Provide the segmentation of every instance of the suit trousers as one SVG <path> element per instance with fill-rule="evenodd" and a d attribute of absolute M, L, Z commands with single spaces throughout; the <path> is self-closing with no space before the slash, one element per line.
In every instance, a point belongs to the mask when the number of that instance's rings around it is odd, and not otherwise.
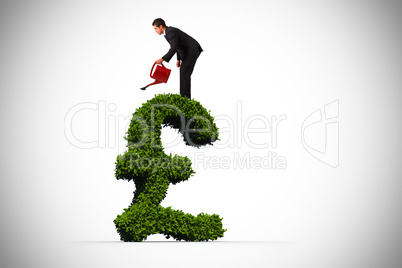
<path fill-rule="evenodd" d="M 191 76 L 193 72 L 195 64 L 201 52 L 199 48 L 195 46 L 195 48 L 188 51 L 188 52 L 182 60 L 180 70 L 180 92 L 181 96 L 188 97 L 186 98 L 191 99 Z"/>

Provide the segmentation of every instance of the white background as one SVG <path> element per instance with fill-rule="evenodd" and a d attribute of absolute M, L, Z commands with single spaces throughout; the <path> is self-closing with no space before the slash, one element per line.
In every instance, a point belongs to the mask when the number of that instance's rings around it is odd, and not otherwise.
<path fill-rule="evenodd" d="M 398 267 L 401 263 L 401 199 L 400 195 L 401 119 L 401 5 L 385 1 L 154 1 L 1 1 L 0 8 L 1 166 L 1 267 L 83 267 L 150 266 L 185 267 L 194 266 L 223 267 Z M 145 92 L 138 90 L 153 80 L 148 76 L 152 63 L 166 53 L 169 46 L 162 36 L 156 35 L 151 24 L 156 17 L 163 17 L 167 25 L 177 27 L 194 37 L 204 49 L 196 65 L 192 79 L 192 96 L 218 118 L 231 118 L 233 130 L 221 121 L 222 139 L 215 146 L 197 150 L 176 142 L 165 151 L 195 158 L 196 153 L 215 158 L 240 156 L 263 157 L 271 152 L 286 159 L 286 169 L 224 168 L 199 164 L 195 175 L 185 182 L 170 187 L 163 204 L 193 214 L 202 212 L 219 214 L 227 231 L 222 239 L 206 243 L 178 243 L 156 234 L 143 243 L 121 243 L 112 221 L 131 203 L 134 184 L 114 179 L 114 162 L 118 154 L 123 153 L 125 128 L 136 108 L 159 93 L 179 93 L 179 72 L 174 59 L 165 65 L 173 71 L 168 83 L 150 87 Z M 339 166 L 332 167 L 313 157 L 304 149 L 301 138 L 302 124 L 309 115 L 333 101 L 339 101 Z M 257 133 L 243 136 L 247 119 L 266 118 L 270 123 L 272 116 L 287 116 L 278 124 L 275 148 L 271 143 L 272 133 Z M 325 125 L 318 125 L 309 141 L 312 146 L 325 145 Z M 163 139 L 165 144 L 175 140 L 177 132 L 164 128 Z M 74 146 L 76 141 L 96 143 L 90 150 Z M 249 128 L 264 128 L 263 120 L 254 120 Z M 71 117 L 73 107 L 95 107 L 77 113 Z M 266 148 L 258 149 L 255 144 L 267 144 Z M 66 133 L 74 133 L 76 140 L 71 139 Z"/>

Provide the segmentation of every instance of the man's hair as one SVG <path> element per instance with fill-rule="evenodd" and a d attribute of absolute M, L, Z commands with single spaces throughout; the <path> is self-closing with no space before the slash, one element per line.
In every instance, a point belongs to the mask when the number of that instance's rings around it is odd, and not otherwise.
<path fill-rule="evenodd" d="M 165 21 L 163 19 L 159 18 L 158 18 L 154 20 L 152 25 L 158 27 L 162 25 L 165 29 L 166 26 Z"/>

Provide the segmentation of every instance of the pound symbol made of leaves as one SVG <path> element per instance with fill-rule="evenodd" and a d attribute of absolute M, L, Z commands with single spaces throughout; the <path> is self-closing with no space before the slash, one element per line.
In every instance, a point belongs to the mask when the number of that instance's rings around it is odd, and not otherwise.
<path fill-rule="evenodd" d="M 195 172 L 191 167 L 191 162 L 189 158 L 176 155 L 165 155 L 161 140 L 161 130 L 163 126 L 169 126 L 178 130 L 183 135 L 186 145 L 197 147 L 213 143 L 218 137 L 218 130 L 211 115 L 198 101 L 191 100 L 176 94 L 160 94 L 145 103 L 139 108 L 134 113 L 125 138 L 128 142 L 127 149 L 123 154 L 117 157 L 115 175 L 117 179 L 133 180 L 135 184 L 134 196 L 130 206 L 124 210 L 123 214 L 117 216 L 114 223 L 122 241 L 142 241 L 152 234 L 164 234 L 167 238 L 172 237 L 177 240 L 194 241 L 202 241 L 215 240 L 223 235 L 226 230 L 222 226 L 222 219 L 216 214 L 210 215 L 201 213 L 196 216 L 185 213 L 180 210 L 174 210 L 170 207 L 164 208 L 160 204 L 165 197 L 170 183 L 174 184 L 187 180 Z"/>

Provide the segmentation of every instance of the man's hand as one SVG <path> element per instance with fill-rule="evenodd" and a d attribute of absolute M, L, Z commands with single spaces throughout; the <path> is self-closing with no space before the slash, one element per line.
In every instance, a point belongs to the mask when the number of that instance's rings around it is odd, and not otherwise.
<path fill-rule="evenodd" d="M 178 68 L 181 66 L 181 61 L 179 60 L 177 60 L 176 65 Z"/>
<path fill-rule="evenodd" d="M 162 58 L 157 60 L 154 62 L 157 64 L 162 64 L 163 60 Z"/>

